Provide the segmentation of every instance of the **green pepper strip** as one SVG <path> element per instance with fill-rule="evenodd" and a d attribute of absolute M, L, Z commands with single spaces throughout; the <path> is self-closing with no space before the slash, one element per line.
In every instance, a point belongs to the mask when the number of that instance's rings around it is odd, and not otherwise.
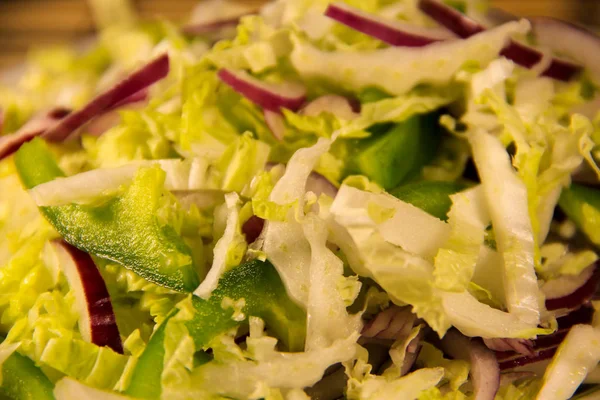
<path fill-rule="evenodd" d="M 144 351 L 139 358 L 137 362 L 129 385 L 125 393 L 130 396 L 140 398 L 159 398 L 161 393 L 161 378 L 165 353 L 164 345 L 165 332 L 166 326 L 172 315 L 165 319 L 153 334 Z"/>
<path fill-rule="evenodd" d="M 96 256 L 114 261 L 128 268 L 149 281 L 177 291 L 191 292 L 198 286 L 199 282 L 193 266 L 191 252 L 181 237 L 169 226 L 162 226 L 156 216 L 160 195 L 148 182 L 160 185 L 164 177 L 163 172 L 156 169 L 143 169 L 138 173 L 138 177 L 143 177 L 145 181 L 137 185 L 137 178 L 125 193 L 100 206 L 72 205 L 45 207 L 39 207 L 47 219 L 66 241 L 76 247 Z M 64 176 L 43 140 L 37 139 L 22 146 L 15 156 L 15 161 L 19 175 L 25 187 L 29 189 L 41 184 Z"/>
<path fill-rule="evenodd" d="M 270 263 L 255 260 L 239 266 L 224 274 L 210 298 L 206 301 L 194 295 L 192 302 L 196 312 L 192 320 L 185 323 L 197 349 L 206 349 L 212 339 L 243 323 L 233 319 L 234 309 L 221 307 L 224 297 L 235 301 L 244 298 L 245 304 L 242 311 L 246 319 L 250 316 L 260 317 L 265 321 L 267 328 L 273 332 L 290 351 L 299 351 L 303 348 L 306 329 L 306 317 L 304 311 L 290 299 L 276 270 Z M 141 356 L 133 373 L 130 385 L 125 393 L 131 396 L 146 399 L 160 398 L 161 390 L 161 377 L 163 369 L 164 355 L 165 321 L 155 332 Z"/>
<path fill-rule="evenodd" d="M 576 184 L 572 184 L 569 188 L 562 191 L 559 201 L 559 206 L 565 213 L 590 240 L 593 243 L 597 246 L 600 246 L 600 190 Z"/>
<path fill-rule="evenodd" d="M 32 360 L 27 357 L 15 352 L 6 359 L 2 366 L 2 385 L 0 388 L 0 397 L 3 396 L 13 400 L 49 400 L 54 399 L 53 390 L 54 386 L 44 373 L 35 364 Z"/>
<path fill-rule="evenodd" d="M 451 208 L 452 204 L 450 196 L 467 188 L 467 186 L 463 184 L 455 182 L 429 181 L 413 183 L 404 185 L 390 191 L 390 194 L 403 201 L 409 203 L 438 218 L 444 221 L 448 219 L 447 215 Z"/>
<path fill-rule="evenodd" d="M 391 189 L 418 176 L 422 168 L 435 156 L 442 133 L 437 122 L 437 113 L 423 116 L 415 116 L 406 121 L 394 125 L 387 131 L 379 134 L 375 133 L 370 138 L 352 141 L 350 145 L 350 164 L 348 168 L 348 173 L 352 174 L 356 173 L 364 175 L 387 190 Z"/>

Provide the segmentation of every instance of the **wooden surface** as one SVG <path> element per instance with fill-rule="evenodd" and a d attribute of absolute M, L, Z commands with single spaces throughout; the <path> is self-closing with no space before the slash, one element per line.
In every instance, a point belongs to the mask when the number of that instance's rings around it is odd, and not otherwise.
<path fill-rule="evenodd" d="M 0 69 L 22 60 L 28 48 L 33 45 L 42 45 L 73 41 L 95 30 L 86 0 L 0 0 Z M 492 0 L 493 5 L 506 10 L 514 14 L 523 16 L 540 15 L 553 16 L 572 21 L 585 21 L 589 23 L 600 23 L 600 0 Z M 175 21 L 180 21 L 186 18 L 189 12 L 198 0 L 136 0 L 135 5 L 142 18 L 163 17 Z"/>

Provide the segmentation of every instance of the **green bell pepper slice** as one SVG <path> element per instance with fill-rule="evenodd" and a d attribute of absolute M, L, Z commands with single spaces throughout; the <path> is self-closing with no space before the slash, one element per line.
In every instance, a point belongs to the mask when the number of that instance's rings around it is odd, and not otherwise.
<path fill-rule="evenodd" d="M 250 316 L 260 317 L 265 321 L 267 328 L 273 332 L 290 351 L 299 351 L 303 348 L 306 330 L 306 316 L 304 311 L 290 299 L 276 270 L 270 262 L 254 260 L 243 264 L 225 273 L 210 298 L 205 300 L 193 295 L 192 302 L 195 312 L 193 319 L 185 323 L 197 349 L 205 349 L 212 339 L 240 325 Z M 164 344 L 167 319 L 154 333 L 141 356 L 133 373 L 131 382 L 125 393 L 133 397 L 152 399 L 160 397 L 161 391 L 161 378 L 165 353 Z M 224 308 L 221 304 L 226 297 L 235 301 L 243 298 L 245 302 L 243 309 L 244 319 L 239 321 L 233 319 L 234 309 Z"/>
<path fill-rule="evenodd" d="M 72 204 L 60 206 L 40 207 L 41 211 L 52 225 L 67 242 L 78 248 L 96 256 L 121 264 L 151 282 L 180 292 L 191 292 L 198 286 L 199 281 L 193 265 L 191 250 L 170 225 L 162 226 L 156 214 L 159 204 L 164 177 L 164 172 L 158 168 L 147 168 L 140 171 L 130 187 L 122 194 L 98 206 Z M 35 139 L 21 147 L 15 156 L 16 167 L 24 186 L 29 189 L 41 184 L 64 176 L 47 146 L 41 139 Z"/>
<path fill-rule="evenodd" d="M 155 398 L 159 398 L 161 393 L 161 378 L 165 353 L 164 344 L 166 326 L 172 315 L 163 321 L 153 334 L 146 347 L 136 363 L 129 386 L 125 392 L 126 395 L 138 398 L 145 398 L 150 399 Z"/>
<path fill-rule="evenodd" d="M 600 190 L 576 184 L 572 184 L 569 188 L 562 191 L 559 201 L 559 206 L 563 211 L 589 239 L 595 246 L 600 246 Z"/>
<path fill-rule="evenodd" d="M 374 133 L 372 137 L 351 142 L 350 148 L 348 174 L 363 174 L 387 190 L 391 189 L 418 176 L 421 170 L 436 154 L 441 136 L 441 131 L 437 122 L 437 114 L 415 116 L 406 121 L 394 125 L 384 133 Z"/>
<path fill-rule="evenodd" d="M 404 185 L 390 191 L 390 194 L 402 201 L 409 203 L 438 218 L 446 222 L 448 218 L 447 214 L 451 210 L 452 203 L 450 196 L 467 188 L 464 184 L 456 182 L 430 181 L 424 181 L 422 182 L 417 182 Z"/>
<path fill-rule="evenodd" d="M 53 392 L 54 386 L 45 374 L 35 364 L 32 360 L 27 357 L 15 352 L 8 357 L 2 365 L 2 384 L 0 387 L 0 398 L 4 397 L 14 400 L 54 400 Z"/>

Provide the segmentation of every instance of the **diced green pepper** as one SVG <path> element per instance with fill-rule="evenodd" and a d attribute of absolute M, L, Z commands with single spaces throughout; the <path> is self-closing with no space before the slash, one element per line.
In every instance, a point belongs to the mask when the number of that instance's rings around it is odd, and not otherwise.
<path fill-rule="evenodd" d="M 116 262 L 130 269 L 147 280 L 174 290 L 191 292 L 200 284 L 193 265 L 191 251 L 171 226 L 161 224 L 156 214 L 158 208 L 164 180 L 164 172 L 157 168 L 141 169 L 131 186 L 122 194 L 99 206 L 75 205 L 40 207 L 46 218 L 67 242 L 93 255 Z M 40 138 L 22 146 L 15 156 L 15 162 L 22 181 L 28 189 L 55 179 L 64 176 L 46 145 Z"/>
<path fill-rule="evenodd" d="M 2 366 L 2 384 L 0 388 L 0 397 L 4 396 L 9 399 L 14 400 L 47 400 L 54 399 L 53 390 L 54 386 L 42 371 L 35 364 L 32 360 L 27 357 L 15 352 L 6 359 Z"/>
<path fill-rule="evenodd" d="M 447 215 L 452 205 L 450 196 L 465 189 L 466 185 L 455 182 L 431 181 L 424 181 L 404 185 L 390 191 L 390 194 L 403 201 L 411 204 L 444 221 L 448 219 Z"/>
<path fill-rule="evenodd" d="M 207 301 L 194 296 L 192 302 L 196 312 L 193 319 L 185 323 L 197 349 L 205 349 L 212 339 L 243 323 L 250 316 L 260 317 L 265 321 L 267 328 L 273 332 L 290 351 L 300 351 L 303 347 L 306 329 L 306 316 L 303 310 L 290 299 L 276 270 L 270 263 L 255 260 L 241 265 L 226 273 L 221 279 L 218 286 Z M 163 367 L 166 320 L 155 332 L 139 360 L 126 393 L 131 396 L 140 398 L 151 399 L 160 397 L 161 390 L 160 379 Z M 226 297 L 234 301 L 244 299 L 245 304 L 240 310 L 244 315 L 234 321 L 234 310 L 224 306 L 223 301 Z"/>
<path fill-rule="evenodd" d="M 415 116 L 404 122 L 396 124 L 384 134 L 375 134 L 369 138 L 354 141 L 350 146 L 348 174 L 363 174 L 387 190 L 392 189 L 418 175 L 423 167 L 435 156 L 441 135 L 437 120 L 437 115 Z"/>
<path fill-rule="evenodd" d="M 600 190 L 575 184 L 572 184 L 568 189 L 564 189 L 559 200 L 559 205 L 565 213 L 590 240 L 593 243 L 597 246 L 600 246 Z"/>

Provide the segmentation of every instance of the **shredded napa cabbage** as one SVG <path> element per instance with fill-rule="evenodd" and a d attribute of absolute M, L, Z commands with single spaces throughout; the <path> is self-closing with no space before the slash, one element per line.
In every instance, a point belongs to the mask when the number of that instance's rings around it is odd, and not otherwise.
<path fill-rule="evenodd" d="M 56 399 L 85 398 L 128 399 L 129 388 L 150 385 L 160 399 L 232 399 L 305 400 L 311 398 L 465 400 L 472 396 L 477 364 L 447 357 L 437 346 L 449 328 L 473 339 L 530 339 L 535 358 L 547 339 L 558 349 L 552 359 L 531 364 L 523 355 L 490 351 L 503 367 L 507 361 L 525 364 L 485 380 L 498 383 L 496 400 L 569 399 L 582 385 L 596 382 L 600 359 L 598 315 L 566 329 L 572 310 L 576 319 L 592 310 L 585 304 L 547 311 L 545 295 L 560 293 L 571 303 L 596 282 L 600 225 L 598 81 L 589 65 L 566 82 L 541 74 L 555 55 L 550 48 L 539 49 L 543 61 L 529 69 L 519 66 L 507 46 L 516 42 L 537 45 L 536 31 L 526 19 L 497 23 L 485 0 L 445 0 L 441 2 L 490 28 L 464 39 L 456 37 L 422 47 L 392 46 L 325 15 L 331 0 L 275 0 L 266 4 L 212 0 L 201 2 L 183 27 L 167 21 L 142 21 L 128 0 L 89 0 L 98 35 L 83 46 L 55 46 L 31 51 L 23 71 L 0 81 L 0 337 L 0 381 L 9 386 L 24 373 L 26 383 L 45 376 Z M 162 79 L 92 119 L 73 133 L 77 140 L 48 143 L 46 160 L 25 160 L 6 146 L 27 122 L 52 110 L 74 113 L 161 54 L 168 54 L 169 73 Z M 124 354 L 97 345 L 79 332 L 86 308 L 75 302 L 83 286 L 66 279 L 51 241 L 61 238 L 90 253 L 108 292 Z M 226 277 L 257 259 L 274 268 L 283 285 L 280 304 L 260 317 L 247 314 L 249 305 L 258 307 L 250 292 L 242 298 L 224 297 L 211 319 L 194 305 L 218 293 Z M 437 33 L 441 28 L 417 0 L 342 0 L 343 5 L 358 9 L 368 25 L 383 20 Z M 290 304 L 299 312 L 293 346 L 268 319 L 283 321 Z M 264 90 L 298 84 L 307 96 L 293 99 L 297 106 L 279 107 L 285 95 Z M 200 346 L 199 338 L 223 313 L 228 314 L 226 328 Z M 184 266 L 191 287 L 176 286 L 168 277 L 174 266 Z M 139 368 L 151 366 L 159 371 L 151 382 L 139 382 Z M 221 69 L 240 71 L 240 83 L 223 82 Z M 410 135 L 411 140 L 402 141 L 402 159 L 386 139 Z M 130 257 L 159 260 L 155 265 L 122 262 Z M 45 180 L 57 165 L 67 177 Z M 15 356 L 32 363 L 12 371 Z M 199 315 L 211 322 L 197 328 L 190 325 Z M 259 287 L 255 293 L 272 294 L 271 288 Z M 61 225 L 51 215 L 62 209 Z M 45 182 L 25 190 L 30 180 Z M 388 312 L 401 307 L 400 316 Z"/>

